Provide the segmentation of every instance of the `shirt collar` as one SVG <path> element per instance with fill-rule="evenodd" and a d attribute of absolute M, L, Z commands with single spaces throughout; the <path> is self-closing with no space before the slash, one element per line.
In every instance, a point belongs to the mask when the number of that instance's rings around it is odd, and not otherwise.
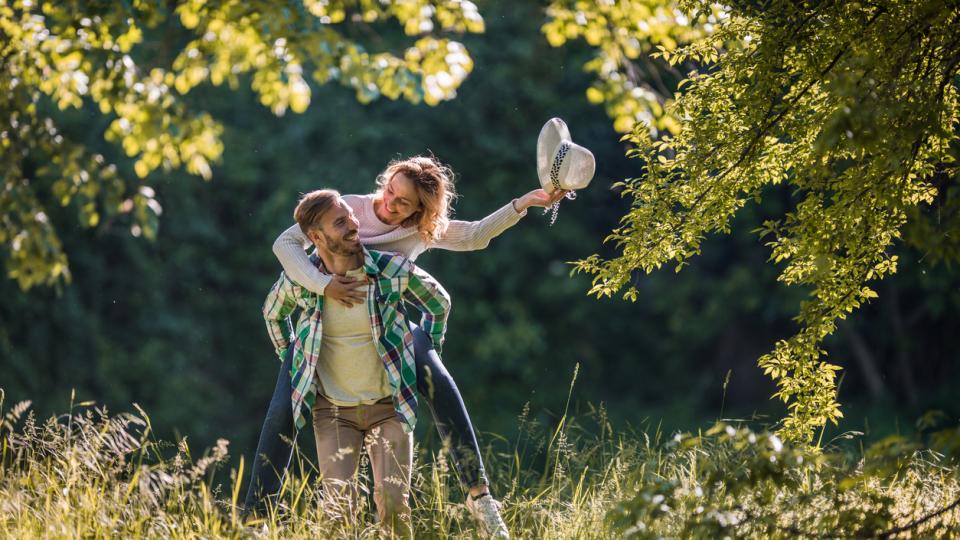
<path fill-rule="evenodd" d="M 362 246 L 364 258 L 363 266 L 364 270 L 368 276 L 375 276 L 379 274 L 379 268 L 373 259 L 370 253 L 366 248 Z"/>
<path fill-rule="evenodd" d="M 369 251 L 365 247 L 361 245 L 363 256 L 363 262 L 362 267 L 365 273 L 369 276 L 375 276 L 379 275 L 379 268 Z M 314 264 L 322 273 L 331 274 L 326 268 L 322 260 L 317 253 L 316 248 L 310 257 Z"/>

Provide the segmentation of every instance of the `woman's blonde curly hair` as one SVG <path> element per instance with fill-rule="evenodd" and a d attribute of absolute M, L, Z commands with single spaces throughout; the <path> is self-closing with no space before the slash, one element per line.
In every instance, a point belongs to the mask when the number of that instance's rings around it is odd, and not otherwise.
<path fill-rule="evenodd" d="M 419 198 L 420 209 L 404 221 L 401 225 L 406 227 L 415 226 L 426 243 L 431 243 L 439 239 L 445 232 L 449 223 L 452 210 L 452 204 L 457 195 L 454 185 L 454 174 L 451 168 L 443 164 L 433 156 L 415 156 L 391 161 L 382 173 L 378 175 L 376 182 L 380 191 L 384 190 L 388 182 L 398 173 L 403 173 L 412 181 Z"/>

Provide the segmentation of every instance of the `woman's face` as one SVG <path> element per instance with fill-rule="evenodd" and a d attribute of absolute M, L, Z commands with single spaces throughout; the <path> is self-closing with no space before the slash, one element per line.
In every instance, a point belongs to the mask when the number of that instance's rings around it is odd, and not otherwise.
<path fill-rule="evenodd" d="M 398 225 L 402 223 L 420 209 L 420 204 L 416 189 L 412 181 L 403 172 L 398 172 L 385 184 L 381 192 L 382 203 L 374 206 L 377 216 L 382 222 L 392 225 Z"/>

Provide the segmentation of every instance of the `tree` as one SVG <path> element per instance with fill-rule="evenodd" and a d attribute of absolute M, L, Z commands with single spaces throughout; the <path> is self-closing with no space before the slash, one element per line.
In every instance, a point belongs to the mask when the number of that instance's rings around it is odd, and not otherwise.
<path fill-rule="evenodd" d="M 223 155 L 222 125 L 209 114 L 191 109 L 182 97 L 201 83 L 237 85 L 249 73 L 251 87 L 275 114 L 305 111 L 311 100 L 305 69 L 317 84 L 335 81 L 353 89 L 361 103 L 384 97 L 434 105 L 453 96 L 473 66 L 468 52 L 459 42 L 434 36 L 438 33 L 483 32 L 483 21 L 472 2 L 457 0 L 416 0 L 384 3 L 371 0 L 305 1 L 301 4 L 275 1 L 204 0 L 108 2 L 0 0 L 0 118 L 0 172 L 0 242 L 5 247 L 7 272 L 24 289 L 70 281 L 69 265 L 51 216 L 51 205 L 76 207 L 80 226 L 95 227 L 118 215 L 131 215 L 131 233 L 153 238 L 161 209 L 147 180 L 152 171 L 180 168 L 209 180 L 212 166 Z M 98 113 L 113 118 L 103 136 L 133 158 L 134 181 L 126 177 L 124 169 L 83 144 L 71 140 L 58 129 L 58 114 L 96 106 Z M 406 36 L 418 38 L 401 52 L 369 52 L 352 34 L 363 30 L 385 42 L 370 25 L 395 18 Z M 141 50 L 158 43 L 170 54 L 145 53 Z"/>
<path fill-rule="evenodd" d="M 651 56 L 655 50 L 671 51 L 684 44 L 700 39 L 713 31 L 714 26 L 726 16 L 726 11 L 714 5 L 701 21 L 693 21 L 670 0 L 644 0 L 588 2 L 581 0 L 554 0 L 546 9 L 548 20 L 541 29 L 551 46 L 559 47 L 580 37 L 596 50 L 594 57 L 583 66 L 597 78 L 586 92 L 587 99 L 593 104 L 603 104 L 606 112 L 614 121 L 614 127 L 618 132 L 629 133 L 638 122 L 645 123 L 655 136 L 660 131 L 674 133 L 680 128 L 677 119 L 666 112 L 678 83 L 683 77 L 681 71 L 669 63 Z"/>
<path fill-rule="evenodd" d="M 674 260 L 678 272 L 697 253 L 706 234 L 729 231 L 731 218 L 748 203 L 780 189 L 790 189 L 793 208 L 770 219 L 757 231 L 771 249 L 770 261 L 780 265 L 779 281 L 810 291 L 798 314 L 799 331 L 759 359 L 759 366 L 774 379 L 790 413 L 781 430 L 790 439 L 811 441 L 816 428 L 843 417 L 835 398 L 837 365 L 825 361 L 821 341 L 834 331 L 839 321 L 876 295 L 870 284 L 897 271 L 897 257 L 890 250 L 911 222 L 921 220 L 922 209 L 937 203 L 956 216 L 958 91 L 960 67 L 960 3 L 941 0 L 887 0 L 856 2 L 770 0 L 761 2 L 738 1 L 713 32 L 676 51 L 662 50 L 655 55 L 672 63 L 695 62 L 704 66 L 682 83 L 682 92 L 667 111 L 684 121 L 675 135 L 654 140 L 644 124 L 637 124 L 628 139 L 636 146 L 628 154 L 642 161 L 641 175 L 620 184 L 633 206 L 607 240 L 617 247 L 617 256 L 606 259 L 596 254 L 578 262 L 575 269 L 595 275 L 591 294 L 637 299 L 634 272 L 650 272 Z M 695 21 L 714 10 L 708 1 L 681 1 L 680 6 Z M 951 243 L 926 242 L 922 244 L 947 256 L 956 252 Z M 955 220 L 944 226 L 948 237 L 960 233 L 960 222 Z"/>

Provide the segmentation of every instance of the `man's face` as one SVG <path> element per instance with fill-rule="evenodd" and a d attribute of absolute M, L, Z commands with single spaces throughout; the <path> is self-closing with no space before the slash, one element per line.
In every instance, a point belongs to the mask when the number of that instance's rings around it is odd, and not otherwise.
<path fill-rule="evenodd" d="M 354 255 L 362 251 L 358 233 L 359 223 L 352 210 L 349 206 L 339 199 L 336 205 L 326 212 L 321 219 L 319 231 L 315 231 L 310 237 L 318 247 L 322 247 L 337 255 Z"/>

